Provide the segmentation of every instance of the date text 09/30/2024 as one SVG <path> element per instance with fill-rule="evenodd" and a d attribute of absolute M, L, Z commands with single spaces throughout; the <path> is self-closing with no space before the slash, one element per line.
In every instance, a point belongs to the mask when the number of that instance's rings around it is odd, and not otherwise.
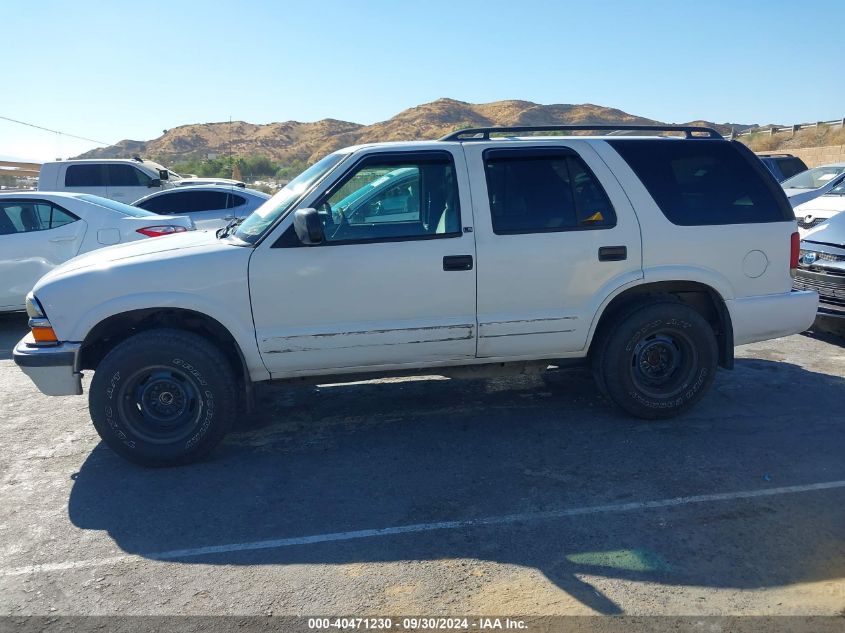
<path fill-rule="evenodd" d="M 379 617 L 339 617 L 331 618 L 308 618 L 308 628 L 314 630 L 493 630 L 524 630 L 528 627 L 523 620 L 519 619 L 492 617 L 478 617 L 474 618 L 460 617 L 403 617 L 399 618 Z"/>

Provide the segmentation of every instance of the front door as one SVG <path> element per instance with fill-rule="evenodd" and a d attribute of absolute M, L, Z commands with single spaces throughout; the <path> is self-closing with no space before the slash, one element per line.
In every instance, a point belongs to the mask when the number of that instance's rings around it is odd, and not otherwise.
<path fill-rule="evenodd" d="M 463 156 L 459 147 L 456 152 L 443 150 L 405 153 L 361 153 L 341 176 L 302 203 L 319 210 L 325 234 L 324 244 L 303 247 L 294 234 L 291 214 L 255 252 L 250 261 L 250 288 L 257 340 L 264 362 L 274 377 L 359 368 L 395 368 L 452 363 L 475 357 L 476 335 L 475 303 L 476 277 L 472 214 Z"/>
<path fill-rule="evenodd" d="M 108 197 L 119 202 L 130 204 L 156 190 L 152 185 L 152 178 L 147 174 L 133 165 L 122 163 L 111 163 L 106 165 L 108 177 Z"/>

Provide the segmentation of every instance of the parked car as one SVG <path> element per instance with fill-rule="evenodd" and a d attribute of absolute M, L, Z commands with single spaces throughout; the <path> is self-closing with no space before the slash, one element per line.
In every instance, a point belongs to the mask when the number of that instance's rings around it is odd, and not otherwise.
<path fill-rule="evenodd" d="M 177 187 L 211 184 L 244 187 L 243 181 L 223 178 L 185 178 L 155 162 L 136 157 L 131 159 L 81 159 L 51 162 L 43 164 L 39 172 L 38 191 L 65 191 L 77 193 L 88 193 L 130 204 L 152 193 Z"/>
<path fill-rule="evenodd" d="M 836 163 L 810 169 L 794 176 L 781 183 L 790 203 L 793 208 L 824 194 L 845 181 L 845 163 Z"/>
<path fill-rule="evenodd" d="M 179 175 L 152 161 L 136 159 L 84 159 L 49 162 L 42 165 L 39 174 L 38 191 L 65 191 L 75 193 L 87 193 L 129 204 L 151 192 L 174 187 Z"/>
<path fill-rule="evenodd" d="M 806 235 L 807 231 L 825 222 L 835 215 L 845 210 L 845 179 L 836 186 L 832 188 L 824 194 L 798 206 L 794 210 L 802 237 Z"/>
<path fill-rule="evenodd" d="M 794 288 L 798 290 L 812 290 L 818 292 L 820 297 L 818 311 L 820 315 L 845 319 L 845 214 L 838 214 L 809 231 L 801 242 L 800 256 L 794 282 Z"/>
<path fill-rule="evenodd" d="M 387 172 L 382 176 L 368 182 L 362 186 L 356 187 L 353 181 L 346 186 L 352 185 L 351 192 L 332 206 L 333 220 L 338 223 L 343 219 L 353 222 L 399 221 L 398 214 L 407 213 L 407 220 L 413 220 L 415 211 L 408 206 L 418 203 L 419 193 L 416 189 L 419 179 L 418 169 L 411 167 L 403 167 Z"/>
<path fill-rule="evenodd" d="M 808 169 L 806 165 L 801 159 L 790 154 L 758 154 L 758 156 L 763 163 L 769 170 L 779 183 L 791 177 Z"/>
<path fill-rule="evenodd" d="M 137 201 L 132 205 L 152 212 L 167 215 L 189 215 L 198 229 L 215 229 L 225 226 L 229 221 L 248 216 L 271 197 L 267 194 L 256 190 L 235 188 L 230 186 L 210 185 L 183 187 L 156 192 Z"/>
<path fill-rule="evenodd" d="M 39 278 L 57 266 L 80 254 L 111 245 L 191 230 L 193 226 L 191 218 L 162 216 L 96 196 L 85 194 L 30 192 L 19 191 L 0 194 L 0 311 L 23 310 L 26 295 Z"/>
<path fill-rule="evenodd" d="M 519 131 L 565 131 L 573 127 L 466 129 L 434 142 L 375 143 L 338 150 L 307 169 L 239 225 L 126 245 L 84 255 L 42 277 L 26 300 L 33 330 L 15 346 L 14 360 L 44 394 L 81 394 L 83 370 L 94 370 L 88 401 L 92 420 L 103 441 L 122 457 L 148 467 L 193 462 L 212 450 L 250 403 L 253 383 L 269 380 L 349 381 L 354 375 L 435 373 L 453 375 L 542 369 L 551 364 L 590 364 L 600 392 L 629 414 L 648 419 L 673 417 L 691 408 L 710 388 L 718 366 L 732 368 L 734 346 L 801 332 L 813 322 L 819 298 L 815 291 L 792 291 L 792 270 L 797 266 L 799 243 L 794 215 L 784 194 L 751 151 L 707 128 L 626 126 L 622 129 L 684 132 L 687 138 L 616 136 L 515 136 Z M 363 188 L 380 190 L 364 213 L 335 212 Z M 375 184 L 401 169 L 414 174 L 406 194 Z"/>

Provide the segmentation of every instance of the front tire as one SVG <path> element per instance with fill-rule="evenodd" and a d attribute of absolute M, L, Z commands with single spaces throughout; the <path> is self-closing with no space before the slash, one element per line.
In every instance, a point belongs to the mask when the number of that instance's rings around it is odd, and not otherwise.
<path fill-rule="evenodd" d="M 714 380 L 718 359 L 718 351 L 714 333 L 708 322 L 696 311 L 681 302 L 662 301 L 655 303 L 638 305 L 621 314 L 599 345 L 593 357 L 593 369 L 595 380 L 604 395 L 627 412 L 637 417 L 647 419 L 662 419 L 674 417 L 689 409 L 705 394 Z"/>
<path fill-rule="evenodd" d="M 160 329 L 139 333 L 121 343 L 107 354 L 95 371 L 89 394 L 89 410 L 94 425 L 102 440 L 114 451 L 129 461 L 148 467 L 172 466 L 194 462 L 208 454 L 222 439 L 232 426 L 237 414 L 236 378 L 227 360 L 217 347 L 204 338 L 192 333 L 178 330 Z"/>

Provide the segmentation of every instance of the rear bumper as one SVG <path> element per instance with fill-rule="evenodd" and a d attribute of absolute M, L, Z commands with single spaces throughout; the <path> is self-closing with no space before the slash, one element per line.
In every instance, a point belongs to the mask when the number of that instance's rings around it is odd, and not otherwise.
<path fill-rule="evenodd" d="M 71 395 L 78 395 L 82 394 L 81 374 L 78 370 L 78 359 L 81 343 L 62 343 L 56 346 L 48 347 L 35 347 L 30 333 L 18 342 L 13 352 L 14 361 L 43 394 L 54 396 Z"/>
<path fill-rule="evenodd" d="M 730 300 L 725 302 L 730 313 L 734 331 L 734 344 L 739 345 L 786 336 L 804 331 L 810 327 L 815 319 L 819 300 L 818 292 L 810 291 L 793 291 L 787 293 L 759 296 Z"/>

